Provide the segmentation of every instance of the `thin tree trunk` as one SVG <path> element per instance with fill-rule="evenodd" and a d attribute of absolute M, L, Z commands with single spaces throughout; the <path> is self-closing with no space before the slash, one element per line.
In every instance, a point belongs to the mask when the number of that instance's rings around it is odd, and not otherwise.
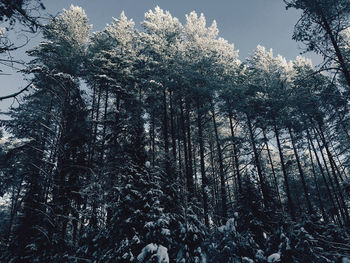
<path fill-rule="evenodd" d="M 155 111 L 156 110 L 152 109 L 151 124 L 150 123 L 151 127 L 150 135 L 151 139 L 151 143 L 152 159 L 152 167 L 156 166 L 155 165 Z"/>
<path fill-rule="evenodd" d="M 176 162 L 177 157 L 176 142 L 175 129 L 174 118 L 174 114 L 172 92 L 170 92 L 170 118 L 171 132 L 172 144 L 172 148 L 173 160 L 175 164 Z"/>
<path fill-rule="evenodd" d="M 326 172 L 328 176 L 331 187 L 332 190 L 337 204 L 340 212 L 345 223 L 346 217 L 346 216 L 342 208 L 342 206 L 340 202 L 340 198 L 339 198 L 336 190 L 333 181 L 331 174 L 328 167 L 326 159 L 322 150 L 322 147 L 317 136 L 316 130 L 314 128 L 314 134 L 316 141 L 318 145 L 319 151 L 321 155 L 324 165 Z"/>
<path fill-rule="evenodd" d="M 343 210 L 344 210 L 345 219 L 345 223 L 346 225 L 350 224 L 349 215 L 348 211 L 342 191 L 339 181 L 337 177 L 336 172 L 334 165 L 332 161 L 332 157 L 328 147 L 328 145 L 323 132 L 321 125 L 319 123 L 319 128 L 321 140 L 326 151 L 329 161 L 334 179 L 339 195 L 339 196 Z"/>
<path fill-rule="evenodd" d="M 105 94 L 104 111 L 103 122 L 102 139 L 101 145 L 100 160 L 100 164 L 102 164 L 103 163 L 105 147 L 105 141 L 107 125 L 107 120 L 108 106 L 109 92 L 108 87 L 106 87 Z"/>
<path fill-rule="evenodd" d="M 170 167 L 169 152 L 169 147 L 168 128 L 168 116 L 167 103 L 166 88 L 164 88 L 163 93 L 163 136 L 164 142 L 165 160 L 165 166 L 166 174 L 169 175 L 170 175 L 171 171 Z"/>
<path fill-rule="evenodd" d="M 283 152 L 282 151 L 279 135 L 279 131 L 275 122 L 274 123 L 274 130 L 278 148 L 279 152 L 281 166 L 284 178 L 285 188 L 285 189 L 287 196 L 288 206 L 290 214 L 293 220 L 295 220 L 295 210 L 292 198 L 291 197 L 290 190 L 289 181 L 285 165 Z"/>
<path fill-rule="evenodd" d="M 208 181 L 206 175 L 205 167 L 204 150 L 205 152 L 204 145 L 203 137 L 202 122 L 201 109 L 199 105 L 197 105 L 197 116 L 198 132 L 198 136 L 200 155 L 200 162 L 202 181 L 202 186 L 203 204 L 204 214 L 205 224 L 208 228 L 209 227 L 209 223 L 208 204 Z"/>
<path fill-rule="evenodd" d="M 306 182 L 303 170 L 301 164 L 298 152 L 296 148 L 296 144 L 294 136 L 292 131 L 290 127 L 288 127 L 288 129 L 290 136 L 294 153 L 296 159 L 299 172 L 300 178 L 302 182 L 304 194 L 306 201 L 309 214 L 313 214 L 313 210 L 310 199 L 309 193 Z"/>
<path fill-rule="evenodd" d="M 326 32 L 329 37 L 334 48 L 337 59 L 343 73 L 345 79 L 349 87 L 350 87 L 350 73 L 348 69 L 344 58 L 337 41 L 332 31 L 328 21 L 326 17 L 321 13 L 321 19 L 323 23 L 323 26 L 326 31 Z"/>
<path fill-rule="evenodd" d="M 210 159 L 211 172 L 213 183 L 212 188 L 211 186 L 212 191 L 213 201 L 213 207 L 215 207 L 215 215 L 218 215 L 219 207 L 218 201 L 217 199 L 218 193 L 217 186 L 217 182 L 215 172 L 215 167 L 213 153 L 214 149 L 213 148 L 212 140 L 209 140 Z M 217 217 L 216 219 L 216 223 L 219 223 L 220 220 L 217 220 Z"/>
<path fill-rule="evenodd" d="M 186 119 L 187 127 L 186 125 L 187 131 L 187 138 L 188 156 L 188 176 L 191 182 L 191 187 L 194 187 L 190 190 L 192 190 L 194 195 L 195 195 L 195 186 L 193 180 L 193 174 L 192 155 L 192 151 L 191 132 L 191 124 L 190 113 L 189 104 L 190 103 L 186 102 Z"/>
<path fill-rule="evenodd" d="M 216 142 L 218 155 L 219 168 L 220 182 L 221 197 L 222 205 L 222 215 L 223 220 L 227 219 L 227 199 L 225 174 L 224 170 L 222 152 L 221 146 L 218 133 L 216 120 L 215 117 L 215 109 L 213 104 L 212 106 L 212 117 L 215 135 Z"/>
<path fill-rule="evenodd" d="M 271 167 L 274 180 L 275 187 L 277 192 L 280 205 L 280 207 L 283 213 L 283 208 L 282 201 L 278 184 L 273 162 L 271 154 L 268 143 L 268 141 L 265 130 L 263 130 L 263 134 L 267 151 L 269 160 Z"/>
<path fill-rule="evenodd" d="M 254 155 L 255 166 L 256 166 L 258 174 L 260 184 L 263 198 L 264 205 L 267 209 L 268 205 L 268 195 L 266 186 L 262 170 L 259 158 L 259 155 L 256 146 L 253 130 L 250 118 L 247 114 L 247 121 L 250 137 Z"/>
<path fill-rule="evenodd" d="M 186 180 L 187 190 L 189 194 L 190 197 L 193 197 L 194 193 L 194 187 L 193 178 L 190 172 L 188 161 L 188 157 L 187 140 L 186 131 L 184 111 L 183 106 L 183 102 L 181 98 L 179 102 L 180 106 L 180 116 L 181 122 L 182 138 L 184 149 L 184 156 L 185 168 Z"/>
<path fill-rule="evenodd" d="M 321 211 L 322 216 L 325 222 L 328 223 L 328 217 L 325 211 L 322 200 L 320 192 L 319 185 L 317 178 L 315 169 L 312 155 L 309 139 L 308 142 L 308 148 L 310 159 L 312 171 L 313 176 L 318 198 L 319 204 Z"/>
<path fill-rule="evenodd" d="M 335 212 L 336 212 L 336 215 L 340 221 L 341 223 L 341 216 L 340 216 L 334 200 L 332 193 L 326 178 L 321 162 L 319 158 L 315 147 L 310 134 L 309 130 L 307 128 L 306 133 L 307 131 L 307 136 L 313 151 L 322 177 L 323 179 L 323 181 L 326 187 L 329 199 L 330 200 Z"/>
<path fill-rule="evenodd" d="M 232 117 L 232 113 L 230 110 L 229 114 L 229 118 L 231 134 L 232 141 L 233 145 L 234 157 L 235 168 L 237 177 L 238 184 L 238 188 L 240 194 L 242 190 L 242 183 L 240 171 L 239 165 L 238 152 L 237 146 L 235 141 L 235 137 Z"/>
<path fill-rule="evenodd" d="M 96 145 L 97 135 L 98 128 L 98 124 L 100 112 L 100 104 L 102 91 L 102 87 L 99 87 L 97 103 L 96 108 L 96 116 L 95 114 L 96 119 L 94 120 L 92 118 L 92 121 L 94 121 L 94 129 L 92 139 L 92 147 L 91 151 L 90 160 L 89 162 L 92 164 L 94 157 Z"/>

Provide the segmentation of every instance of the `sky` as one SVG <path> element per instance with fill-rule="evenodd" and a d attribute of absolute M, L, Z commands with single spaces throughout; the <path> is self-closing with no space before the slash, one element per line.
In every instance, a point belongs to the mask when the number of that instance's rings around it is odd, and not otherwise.
<path fill-rule="evenodd" d="M 302 52 L 302 44 L 295 42 L 292 38 L 293 28 L 300 16 L 300 12 L 292 9 L 286 10 L 285 5 L 282 0 L 169 0 L 52 0 L 42 0 L 47 12 L 56 16 L 64 8 L 68 10 L 71 4 L 82 7 L 85 11 L 93 27 L 92 31 L 102 30 L 107 24 L 112 22 L 112 17 L 119 17 L 121 12 L 125 11 L 126 16 L 134 20 L 138 29 L 143 20 L 145 12 L 158 6 L 163 9 L 168 11 L 182 22 L 185 22 L 185 15 L 193 11 L 204 14 L 208 25 L 215 19 L 219 30 L 219 36 L 224 38 L 235 45 L 235 49 L 239 49 L 239 57 L 242 61 L 253 52 L 257 45 L 262 45 L 268 49 L 272 48 L 275 55 L 280 54 L 288 60 L 293 59 Z M 0 64 L 0 70 L 11 75 L 0 75 L 1 86 L 0 91 L 0 97 L 16 91 L 25 86 L 28 82 L 24 80 L 22 75 L 5 67 Z M 15 58 L 28 59 L 24 54 L 25 50 L 35 46 L 40 40 L 40 34 L 32 38 L 28 45 L 23 48 L 18 52 L 13 54 Z M 0 101 L 0 112 L 5 110 L 15 101 L 11 100 Z M 320 58 L 312 54 L 305 54 L 304 56 L 311 58 L 314 65 L 321 63 Z"/>

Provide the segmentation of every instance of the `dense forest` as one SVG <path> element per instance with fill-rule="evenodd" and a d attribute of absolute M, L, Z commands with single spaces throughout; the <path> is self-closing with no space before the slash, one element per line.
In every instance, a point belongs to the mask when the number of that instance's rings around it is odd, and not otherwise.
<path fill-rule="evenodd" d="M 18 101 L 0 121 L 0 262 L 23 263 L 35 262 L 110 263 L 136 262 L 143 263 L 203 263 L 350 262 L 350 114 L 349 110 L 350 82 L 350 2 L 346 0 L 288 0 L 285 7 L 301 10 L 301 18 L 295 24 L 293 39 L 302 43 L 306 51 L 315 52 L 324 58 L 322 65 L 314 67 L 308 59 L 300 56 L 290 61 L 259 45 L 247 58 L 240 60 L 234 45 L 219 37 L 216 22 L 207 25 L 204 15 L 191 12 L 182 23 L 168 12 L 157 7 L 147 12 L 139 29 L 123 13 L 101 31 L 91 33 L 91 27 L 83 8 L 72 6 L 43 25 L 38 25 L 27 6 L 19 6 L 30 1 L 0 1 L 0 20 L 10 23 L 10 30 L 16 23 L 43 34 L 41 43 L 27 52 L 31 59 L 22 71 L 29 85 L 15 94 L 1 94 L 0 100 L 14 98 Z M 13 47 L 6 39 L 6 32 L 1 31 L 0 53 L 5 53 Z"/>

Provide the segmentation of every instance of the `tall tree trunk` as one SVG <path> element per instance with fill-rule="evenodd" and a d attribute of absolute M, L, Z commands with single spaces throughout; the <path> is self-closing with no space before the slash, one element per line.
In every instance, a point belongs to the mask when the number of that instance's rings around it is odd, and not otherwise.
<path fill-rule="evenodd" d="M 156 166 L 155 165 L 155 110 L 153 109 L 152 108 L 150 128 L 151 129 L 150 134 L 151 144 L 152 160 L 152 167 Z"/>
<path fill-rule="evenodd" d="M 215 213 L 216 217 L 218 217 L 219 213 L 218 195 L 217 184 L 215 169 L 215 165 L 213 153 L 214 149 L 213 145 L 212 140 L 209 140 L 210 160 L 211 173 L 213 182 L 212 187 L 211 186 L 212 192 L 213 206 L 215 209 Z M 218 218 L 215 218 L 216 223 L 220 223 L 220 221 Z"/>
<path fill-rule="evenodd" d="M 170 103 L 170 120 L 171 130 L 172 146 L 172 150 L 173 160 L 176 165 L 177 154 L 176 145 L 176 139 L 175 130 L 174 117 L 173 100 L 172 92 L 170 90 L 170 99 L 169 97 Z"/>
<path fill-rule="evenodd" d="M 290 214 L 293 220 L 295 220 L 295 209 L 292 198 L 291 197 L 290 190 L 289 181 L 285 165 L 283 152 L 282 149 L 279 136 L 279 128 L 278 130 L 275 120 L 274 123 L 274 130 L 278 148 L 279 152 L 280 160 L 282 171 L 284 177 L 285 189 L 287 196 L 288 206 Z"/>
<path fill-rule="evenodd" d="M 321 211 L 322 216 L 325 222 L 328 223 L 328 217 L 325 211 L 322 200 L 320 192 L 318 180 L 316 174 L 316 172 L 313 160 L 312 153 L 309 140 L 307 141 L 308 145 L 308 148 L 310 159 L 312 171 L 313 176 L 318 198 L 319 204 Z"/>
<path fill-rule="evenodd" d="M 350 87 L 350 73 L 348 69 L 343 55 L 341 51 L 335 36 L 332 31 L 328 21 L 324 14 L 321 11 L 321 18 L 323 26 L 326 32 L 330 39 L 332 44 L 335 51 L 335 54 L 337 58 L 345 79 L 349 87 Z"/>
<path fill-rule="evenodd" d="M 92 164 L 93 162 L 95 152 L 97 137 L 98 128 L 98 124 L 100 113 L 100 107 L 102 92 L 102 87 L 100 86 L 98 90 L 98 96 L 96 104 L 96 108 L 95 121 L 93 118 L 92 120 L 94 124 L 93 127 L 92 146 L 89 163 Z"/>
<path fill-rule="evenodd" d="M 339 213 L 336 205 L 330 188 L 326 178 L 325 173 L 320 160 L 318 156 L 317 151 L 315 147 L 309 131 L 307 128 L 306 133 L 307 131 L 307 136 L 314 154 L 319 168 L 324 184 L 326 187 L 329 199 L 332 205 L 334 210 L 336 213 L 336 215 L 340 221 L 338 222 L 341 222 L 341 217 Z"/>
<path fill-rule="evenodd" d="M 165 160 L 165 167 L 166 173 L 169 177 L 171 172 L 170 166 L 169 151 L 169 147 L 168 128 L 168 119 L 167 100 L 167 96 L 166 94 L 167 92 L 165 87 L 163 90 L 163 136 L 164 142 Z"/>
<path fill-rule="evenodd" d="M 276 175 L 272 158 L 271 153 L 269 147 L 268 141 L 265 130 L 263 130 L 263 134 L 267 151 L 270 164 L 271 167 L 274 180 L 275 187 L 277 192 L 280 205 L 280 207 L 283 213 L 283 206 L 281 197 Z"/>
<path fill-rule="evenodd" d="M 220 142 L 218 132 L 215 114 L 215 109 L 213 104 L 212 106 L 212 117 L 215 135 L 216 142 L 218 155 L 219 169 L 220 180 L 220 184 L 222 207 L 222 217 L 224 220 L 227 219 L 227 201 L 226 184 L 224 168 L 223 162 L 222 151 Z"/>
<path fill-rule="evenodd" d="M 230 125 L 231 137 L 233 145 L 234 161 L 236 174 L 238 183 L 238 189 L 240 194 L 242 190 L 242 183 L 240 169 L 239 165 L 238 152 L 237 146 L 235 140 L 235 135 L 234 131 L 233 122 L 232 112 L 230 110 L 229 113 L 229 119 Z"/>
<path fill-rule="evenodd" d="M 330 184 L 332 190 L 337 204 L 339 209 L 340 214 L 341 214 L 344 221 L 345 223 L 346 219 L 346 216 L 343 209 L 342 208 L 341 202 L 336 190 L 335 185 L 335 183 L 334 183 L 330 172 L 328 166 L 326 159 L 322 150 L 322 147 L 320 142 L 317 136 L 317 133 L 315 129 L 314 130 L 314 135 L 321 155 L 324 165 L 326 171 Z"/>
<path fill-rule="evenodd" d="M 186 125 L 187 131 L 187 138 L 188 156 L 188 176 L 191 181 L 191 185 L 194 196 L 195 194 L 195 185 L 193 181 L 193 177 L 192 152 L 191 130 L 190 108 L 189 103 L 190 102 L 186 101 L 186 119 L 187 127 Z"/>
<path fill-rule="evenodd" d="M 296 144 L 294 136 L 292 131 L 290 127 L 288 127 L 288 129 L 290 136 L 294 153 L 294 155 L 296 159 L 299 172 L 300 178 L 302 182 L 304 194 L 306 201 L 307 206 L 309 214 L 313 214 L 313 210 L 310 199 L 309 193 L 306 182 L 303 170 L 301 164 L 298 152 L 296 148 Z"/>
<path fill-rule="evenodd" d="M 250 118 L 247 113 L 246 118 L 247 116 L 247 121 L 250 137 L 251 142 L 253 150 L 254 155 L 254 159 L 255 165 L 257 169 L 258 175 L 262 193 L 264 205 L 266 208 L 270 205 L 268 203 L 269 199 L 268 196 L 267 189 L 260 162 L 258 151 L 256 147 L 256 145 L 252 125 Z"/>
<path fill-rule="evenodd" d="M 350 224 L 350 220 L 348 210 L 346 205 L 344 196 L 342 192 L 342 190 L 340 186 L 339 179 L 338 181 L 336 170 L 333 163 L 332 156 L 331 154 L 326 140 L 322 129 L 322 127 L 319 123 L 319 128 L 321 140 L 326 151 L 329 161 L 332 172 L 334 179 L 339 195 L 339 196 L 343 210 L 344 210 L 345 219 L 345 223 L 346 225 Z"/>
<path fill-rule="evenodd" d="M 205 165 L 204 152 L 205 152 L 204 145 L 203 137 L 202 122 L 202 116 L 201 109 L 198 101 L 197 108 L 197 118 L 198 132 L 198 136 L 200 155 L 200 162 L 202 181 L 202 186 L 203 204 L 204 214 L 205 224 L 208 228 L 209 227 L 209 223 L 208 204 L 208 182 L 205 169 Z"/>
<path fill-rule="evenodd" d="M 188 157 L 187 138 L 186 133 L 185 116 L 184 112 L 183 103 L 182 99 L 180 97 L 179 105 L 180 103 L 180 116 L 181 122 L 182 138 L 184 149 L 184 158 L 185 166 L 186 180 L 187 190 L 189 194 L 190 197 L 193 197 L 194 193 L 194 184 L 192 174 L 190 173 Z"/>
<path fill-rule="evenodd" d="M 109 91 L 108 87 L 106 87 L 105 93 L 104 110 L 103 122 L 102 135 L 101 147 L 100 158 L 100 164 L 102 164 L 103 163 L 105 147 L 105 141 L 107 125 L 107 119 L 108 109 Z"/>

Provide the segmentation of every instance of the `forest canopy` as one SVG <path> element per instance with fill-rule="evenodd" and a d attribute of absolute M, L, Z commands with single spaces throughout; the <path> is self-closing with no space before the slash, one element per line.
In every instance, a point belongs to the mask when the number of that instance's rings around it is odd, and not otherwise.
<path fill-rule="evenodd" d="M 205 16 L 194 11 L 186 15 L 184 23 L 159 7 L 146 12 L 140 29 L 123 13 L 100 31 L 93 32 L 87 16 L 82 8 L 73 5 L 45 24 L 37 27 L 29 20 L 23 20 L 24 26 L 42 31 L 42 41 L 27 52 L 31 60 L 22 71 L 28 81 L 26 88 L 12 95 L 1 94 L 0 100 L 15 96 L 19 103 L 9 108 L 5 118 L 0 120 L 0 262 L 23 263 L 39 262 L 160 263 L 176 262 L 180 263 L 233 262 L 259 263 L 286 262 L 350 262 L 350 173 L 350 116 L 349 111 L 350 73 L 350 3 L 345 0 L 285 0 L 286 7 L 299 9 L 303 12 L 295 27 L 293 39 L 304 43 L 306 51 L 318 52 L 325 60 L 317 70 L 310 60 L 301 55 L 290 61 L 259 44 L 248 58 L 240 59 L 233 44 L 220 37 L 216 22 L 207 23 Z M 19 10 L 6 11 L 10 3 L 0 3 L 0 19 L 16 19 Z"/>

